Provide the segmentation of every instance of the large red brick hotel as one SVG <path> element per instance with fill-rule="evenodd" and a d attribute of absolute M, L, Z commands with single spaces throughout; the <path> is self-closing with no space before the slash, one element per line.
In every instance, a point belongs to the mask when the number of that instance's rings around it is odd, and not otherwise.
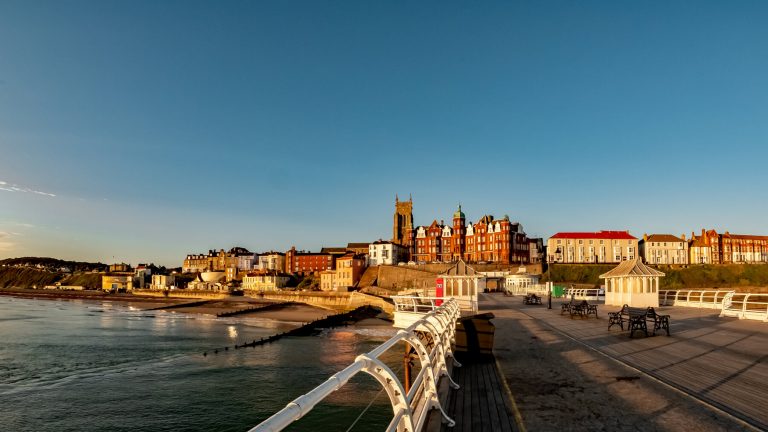
<path fill-rule="evenodd" d="M 508 215 L 501 219 L 496 219 L 490 215 L 485 215 L 476 223 L 468 223 L 460 205 L 453 215 L 452 224 L 447 226 L 443 221 L 434 220 L 429 226 L 412 226 L 412 200 L 401 202 L 396 199 L 396 206 L 392 241 L 408 248 L 412 260 L 418 262 L 452 262 L 461 259 L 468 262 L 482 262 L 512 264 L 526 264 L 536 260 L 531 253 L 531 243 L 535 244 L 537 240 L 528 238 L 521 224 L 510 221 Z M 540 249 L 534 247 L 535 252 Z"/>

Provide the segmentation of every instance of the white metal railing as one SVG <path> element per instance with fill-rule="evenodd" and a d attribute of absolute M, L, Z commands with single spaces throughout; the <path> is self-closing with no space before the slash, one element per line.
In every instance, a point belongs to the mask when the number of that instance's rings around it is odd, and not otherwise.
<path fill-rule="evenodd" d="M 454 358 L 451 347 L 455 337 L 455 322 L 460 316 L 459 304 L 453 299 L 443 299 L 444 303 L 431 311 L 407 328 L 399 331 L 391 338 L 368 353 L 359 355 L 353 363 L 331 377 L 325 382 L 309 392 L 295 399 L 284 408 L 253 428 L 248 432 L 265 431 L 280 431 L 307 414 L 319 403 L 335 391 L 342 387 L 353 377 L 361 372 L 368 373 L 377 380 L 388 394 L 394 415 L 386 431 L 420 431 L 426 422 L 429 411 L 433 408 L 438 408 L 451 428 L 455 423 L 448 416 L 441 406 L 438 396 L 438 381 L 444 375 L 452 388 L 459 387 L 450 377 L 446 362 L 448 357 Z M 421 368 L 411 387 L 407 393 L 400 381 L 390 368 L 380 360 L 380 356 L 402 341 L 405 341 L 413 347 L 420 360 Z M 430 336 L 422 339 L 421 334 Z M 454 359 L 454 365 L 460 366 Z"/>
<path fill-rule="evenodd" d="M 546 284 L 533 284 L 529 285 L 522 286 L 514 285 L 505 287 L 505 291 L 507 294 L 518 295 L 534 294 L 541 295 L 548 295 L 549 289 Z"/>
<path fill-rule="evenodd" d="M 663 290 L 659 292 L 659 306 L 678 306 L 717 309 L 721 309 L 723 301 L 728 293 L 735 292 L 731 290 Z"/>
<path fill-rule="evenodd" d="M 477 298 L 461 297 L 433 297 L 411 296 L 398 295 L 396 296 L 391 296 L 395 306 L 395 312 L 407 312 L 426 313 L 435 310 L 449 299 L 455 301 L 461 311 L 465 311 L 475 313 L 478 311 L 478 302 Z"/>
<path fill-rule="evenodd" d="M 567 298 L 571 298 L 583 300 L 594 300 L 596 301 L 605 298 L 605 293 L 603 289 L 593 288 L 570 288 L 565 291 L 565 295 Z"/>
<path fill-rule="evenodd" d="M 728 292 L 723 299 L 720 317 L 726 316 L 737 317 L 741 319 L 747 319 L 760 320 L 764 322 L 768 322 L 768 294 L 764 293 L 744 293 Z"/>

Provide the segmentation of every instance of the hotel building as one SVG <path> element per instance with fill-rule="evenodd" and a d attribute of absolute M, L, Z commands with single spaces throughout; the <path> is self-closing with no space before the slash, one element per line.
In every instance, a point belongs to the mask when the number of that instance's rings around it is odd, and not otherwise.
<path fill-rule="evenodd" d="M 636 258 L 638 254 L 638 248 L 637 239 L 626 231 L 600 231 L 596 232 L 560 232 L 549 238 L 547 242 L 547 263 L 615 263 Z"/>

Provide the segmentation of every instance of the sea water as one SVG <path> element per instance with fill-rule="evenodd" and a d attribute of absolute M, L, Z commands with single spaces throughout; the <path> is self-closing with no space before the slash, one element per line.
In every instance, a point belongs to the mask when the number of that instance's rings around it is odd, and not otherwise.
<path fill-rule="evenodd" d="M 390 327 L 376 328 L 351 327 L 327 330 L 316 336 L 288 337 L 264 346 L 236 349 L 232 346 L 275 334 L 296 324 L 239 318 L 219 319 L 206 315 L 140 310 L 125 305 L 74 300 L 43 300 L 0 297 L 0 431 L 246 431 L 352 362 L 357 355 L 371 350 L 394 333 Z M 348 430 L 383 430 L 392 418 L 392 412 L 386 394 L 371 377 L 361 374 L 288 430 Z M 393 353 L 388 361 L 397 364 L 397 355 Z"/>

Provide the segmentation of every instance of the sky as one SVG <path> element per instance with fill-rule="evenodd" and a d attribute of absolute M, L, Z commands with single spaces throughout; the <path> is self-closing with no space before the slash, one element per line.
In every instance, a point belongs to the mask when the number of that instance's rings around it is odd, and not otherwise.
<path fill-rule="evenodd" d="M 459 202 L 471 222 L 487 214 L 519 221 L 529 236 L 548 237 L 559 231 L 630 230 L 636 237 L 646 233 L 688 233 L 705 228 L 747 234 L 768 234 L 768 172 L 768 1 L 532 1 L 526 2 L 334 1 L 7 1 L 0 2 L 0 258 L 27 256 L 179 266 L 186 254 L 240 246 L 256 251 L 318 248 L 391 238 L 395 195 L 413 198 L 416 225 L 449 219 Z"/>

